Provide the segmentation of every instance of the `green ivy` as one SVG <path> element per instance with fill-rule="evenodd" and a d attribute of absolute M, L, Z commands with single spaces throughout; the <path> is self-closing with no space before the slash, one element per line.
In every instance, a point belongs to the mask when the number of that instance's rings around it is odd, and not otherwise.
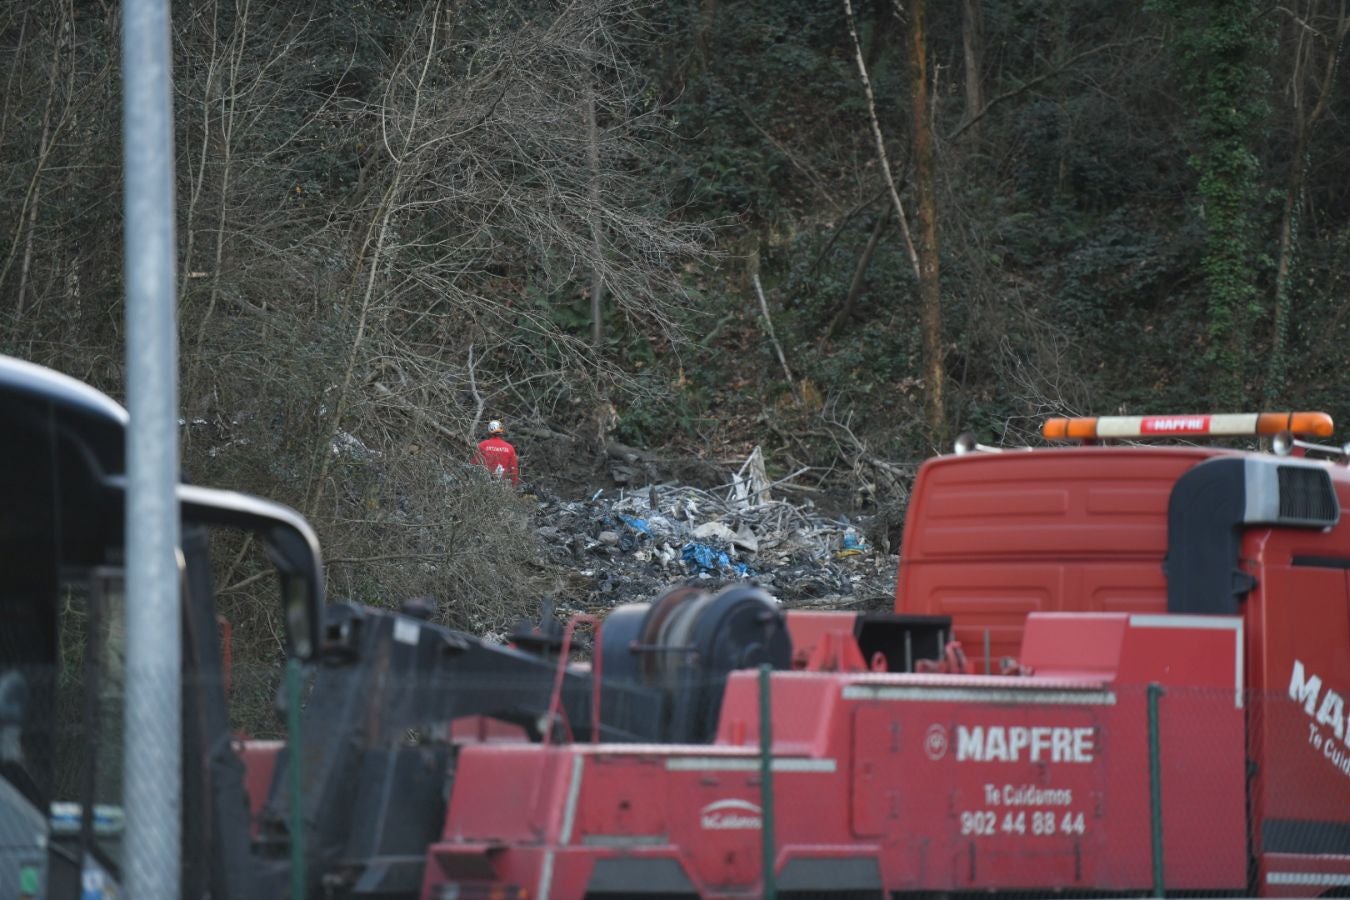
<path fill-rule="evenodd" d="M 1269 79 L 1265 65 L 1270 43 L 1266 18 L 1253 0 L 1150 0 L 1149 7 L 1169 18 L 1174 24 L 1172 39 L 1184 94 L 1193 111 L 1189 126 L 1194 146 L 1191 162 L 1199 174 L 1199 203 L 1207 234 L 1202 267 L 1209 296 L 1206 335 L 1211 401 L 1216 407 L 1237 408 L 1242 402 L 1252 360 L 1246 336 L 1258 311 L 1260 269 L 1258 251 L 1261 229 L 1262 167 L 1251 145 L 1270 114 L 1264 95 Z"/>

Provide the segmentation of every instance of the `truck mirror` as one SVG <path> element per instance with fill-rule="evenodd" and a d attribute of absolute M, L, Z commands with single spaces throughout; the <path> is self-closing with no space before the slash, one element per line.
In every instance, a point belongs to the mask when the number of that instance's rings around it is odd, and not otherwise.
<path fill-rule="evenodd" d="M 318 540 L 309 523 L 295 511 L 285 506 L 240 493 L 191 485 L 179 485 L 177 491 L 183 517 L 196 522 L 237 528 L 255 534 L 280 577 L 283 615 L 290 654 L 304 660 L 311 658 L 319 645 L 324 603 L 324 580 Z"/>
<path fill-rule="evenodd" d="M 281 582 L 282 608 L 289 653 L 303 660 L 311 659 L 318 647 L 324 607 L 324 578 L 318 540 L 310 525 L 300 514 L 288 507 L 238 492 L 179 484 L 177 493 L 182 519 L 196 523 L 234 528 L 251 533 L 259 539 Z M 126 477 L 117 475 L 102 480 L 109 491 L 125 496 Z"/>
<path fill-rule="evenodd" d="M 258 533 L 268 556 L 277 570 L 280 579 L 284 619 L 293 655 L 303 659 L 311 658 L 319 642 L 319 631 L 322 625 L 323 593 L 322 573 L 319 567 L 317 543 L 301 531 L 287 525 L 273 524 L 269 529 Z"/>

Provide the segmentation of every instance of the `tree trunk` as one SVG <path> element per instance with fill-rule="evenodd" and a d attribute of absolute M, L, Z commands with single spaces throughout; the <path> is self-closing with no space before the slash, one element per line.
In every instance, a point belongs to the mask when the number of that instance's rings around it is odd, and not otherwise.
<path fill-rule="evenodd" d="M 868 242 L 855 267 L 854 273 L 844 300 L 826 330 L 826 338 L 831 339 L 836 336 L 841 327 L 853 313 L 857 297 L 861 292 L 867 270 L 878 246 L 889 217 L 884 211 L 876 220 Z"/>
<path fill-rule="evenodd" d="M 910 11 L 910 54 L 917 204 L 920 315 L 924 375 L 926 391 L 925 418 L 930 441 L 939 446 L 946 443 L 947 435 L 944 390 L 945 375 L 943 358 L 939 274 L 939 250 L 936 215 L 935 186 L 935 152 L 929 106 L 929 90 L 926 61 L 925 0 L 912 0 Z"/>
<path fill-rule="evenodd" d="M 982 14 L 979 0 L 962 0 L 962 42 L 964 73 L 964 90 L 966 105 L 965 120 L 971 123 L 971 138 L 978 139 L 978 120 L 984 107 L 981 65 L 982 43 Z"/>

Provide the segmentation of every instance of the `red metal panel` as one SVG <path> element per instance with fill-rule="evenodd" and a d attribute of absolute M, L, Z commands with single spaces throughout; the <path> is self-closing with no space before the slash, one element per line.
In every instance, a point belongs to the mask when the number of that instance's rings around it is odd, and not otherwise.
<path fill-rule="evenodd" d="M 802 672 L 778 672 L 773 677 L 773 735 L 776 752 L 828 756 L 833 755 L 832 744 L 848 734 L 847 711 L 839 708 L 839 689 L 837 681 L 820 673 Z M 753 748 L 758 746 L 759 696 L 758 672 L 740 671 L 729 675 L 720 716 L 717 745 Z"/>
<path fill-rule="evenodd" d="M 1061 614 L 1043 613 L 1027 620 L 1019 661 L 1040 674 L 1091 673 L 1100 676 L 1114 675 L 1118 668 L 1129 618 L 1119 614 Z"/>
<path fill-rule="evenodd" d="M 857 613 L 837 611 L 811 611 L 791 610 L 786 613 L 786 620 L 793 647 L 793 668 L 803 668 L 816 646 L 826 635 L 837 632 L 853 634 L 857 617 Z"/>
<path fill-rule="evenodd" d="M 895 889 L 966 890 L 1064 889 L 1135 890 L 1149 887 L 1152 878 L 1148 765 L 1147 683 L 1167 685 L 1161 706 L 1163 814 L 1167 884 L 1178 888 L 1239 889 L 1246 884 L 1244 789 L 1243 710 L 1238 704 L 1239 621 L 1235 619 L 1121 615 L 1084 617 L 1038 616 L 1029 629 L 1029 643 L 1043 645 L 1037 660 L 1070 674 L 1084 668 L 1089 651 L 1114 662 L 1093 691 L 1051 677 L 924 680 L 911 676 L 859 679 L 845 693 L 859 701 L 853 716 L 851 823 L 854 836 L 881 842 L 888 886 Z"/>
<path fill-rule="evenodd" d="M 1026 565 L 936 564 L 917 563 L 909 567 L 907 581 L 913 597 L 922 598 L 922 602 L 906 603 L 899 608 L 900 612 L 951 616 L 955 635 L 971 656 L 982 656 L 986 632 L 989 637 L 992 658 L 989 670 L 997 673 L 998 659 L 1016 656 L 1020 646 L 1023 625 L 1028 614 L 1054 608 L 1053 599 L 1062 594 L 1063 567 L 1049 564 Z M 981 659 L 980 671 L 986 670 Z"/>
<path fill-rule="evenodd" d="M 1252 787 L 1263 819 L 1350 824 L 1350 726 L 1345 718 L 1350 707 L 1350 592 L 1346 586 L 1347 570 L 1326 567 L 1277 565 L 1262 569 L 1262 593 L 1252 614 L 1260 616 L 1264 642 L 1259 660 L 1254 662 L 1253 687 L 1262 688 L 1256 695 L 1257 713 L 1253 720 L 1252 755 L 1259 767 Z"/>
<path fill-rule="evenodd" d="M 934 528 L 946 528 L 951 520 L 1002 525 L 1005 518 L 1061 520 L 1069 513 L 1070 493 L 1066 488 L 1041 483 L 1020 481 L 1012 482 L 997 478 L 970 484 L 953 484 L 943 490 L 940 502 L 935 504 L 927 518 Z M 942 543 L 938 540 L 925 541 L 921 544 L 931 552 L 936 552 Z"/>
<path fill-rule="evenodd" d="M 1141 697 L 1147 683 L 1160 683 L 1165 690 L 1159 701 L 1159 732 L 1161 747 L 1165 877 L 1169 889 L 1243 888 L 1247 881 L 1245 712 L 1242 669 L 1243 635 L 1241 619 L 1217 616 L 1131 615 L 1117 679 L 1121 696 L 1128 692 Z"/>
<path fill-rule="evenodd" d="M 851 833 L 858 838 L 874 838 L 896 831 L 902 812 L 901 796 L 905 773 L 900 761 L 902 724 L 891 704 L 858 704 L 853 711 L 851 802 Z"/>
<path fill-rule="evenodd" d="M 910 772 L 904 806 L 910 811 L 908 828 L 920 827 L 927 833 L 928 873 L 925 888 L 945 890 L 977 890 L 1039 886 L 1071 887 L 1099 883 L 1094 864 L 1105 827 L 1103 768 L 1095 763 L 1106 740 L 1108 709 L 1086 706 L 1006 704 L 993 701 L 914 704 L 907 716 L 909 739 L 905 745 L 905 768 Z M 1127 839 L 1113 847 L 1114 858 L 1129 859 L 1137 852 Z M 1115 814 L 1110 823 L 1111 830 L 1138 824 Z M 1107 881 L 1105 887 L 1125 886 Z"/>
<path fill-rule="evenodd" d="M 457 744 L 501 742 L 528 742 L 529 738 L 521 726 L 485 716 L 464 716 L 450 722 L 450 740 Z"/>
<path fill-rule="evenodd" d="M 911 501 L 902 548 L 902 561 L 925 560 L 979 553 L 988 557 L 1021 558 L 1025 555 L 1062 558 L 1067 550 L 1104 558 L 1164 552 L 1166 540 L 1166 512 L 1171 486 L 1182 472 L 1207 458 L 1226 452 L 1218 449 L 1165 447 L 1117 449 L 1089 447 L 1039 451 L 1035 453 L 944 457 L 924 463 Z M 978 544 L 967 539 L 976 534 L 989 538 Z"/>
<path fill-rule="evenodd" d="M 253 740 L 240 740 L 236 745 L 236 751 L 245 769 L 245 791 L 248 799 L 250 816 L 250 832 L 255 838 L 259 831 L 259 817 L 266 803 L 274 775 L 277 756 L 285 745 L 283 741 Z"/>
<path fill-rule="evenodd" d="M 680 851 L 690 875 L 701 885 L 716 891 L 747 891 L 758 885 L 760 874 L 760 825 L 762 816 L 758 774 L 752 770 L 732 771 L 711 767 L 704 770 L 666 772 L 663 800 L 671 809 L 668 822 L 671 841 Z"/>
<path fill-rule="evenodd" d="M 1128 448 L 1079 447 L 1022 454 L 988 454 L 942 458 L 925 463 L 911 499 L 898 573 L 896 611 L 904 613 L 951 615 L 957 636 L 971 656 L 982 656 L 985 636 L 989 638 L 993 660 L 1017 655 L 1024 617 L 1030 612 L 1075 611 L 1162 611 L 1166 604 L 1166 583 L 1161 569 L 1167 541 L 1167 507 L 1172 485 L 1180 474 L 1208 457 L 1226 452 L 1212 448 Z"/>
<path fill-rule="evenodd" d="M 600 846 L 641 846 L 645 843 L 667 843 L 667 796 L 660 786 L 665 777 L 663 756 L 620 753 L 587 753 L 577 800 L 576 833 L 570 837 L 572 843 Z"/>
<path fill-rule="evenodd" d="M 569 752 L 562 749 L 548 749 L 530 745 L 466 745 L 459 754 L 443 839 L 476 842 L 538 842 L 559 831 L 571 772 Z"/>

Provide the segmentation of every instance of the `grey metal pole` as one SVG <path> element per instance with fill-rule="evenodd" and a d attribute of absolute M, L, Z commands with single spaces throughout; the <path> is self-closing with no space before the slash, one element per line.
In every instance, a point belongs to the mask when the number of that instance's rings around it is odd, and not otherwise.
<path fill-rule="evenodd" d="M 1150 794 L 1150 826 L 1152 865 L 1153 897 L 1165 897 L 1165 888 L 1160 744 L 1159 727 L 1159 700 L 1165 691 L 1159 683 L 1150 683 L 1147 688 L 1148 753 Z"/>
<path fill-rule="evenodd" d="M 303 737 L 301 729 L 302 677 L 300 662 L 294 658 L 287 660 L 286 677 L 288 738 L 288 763 L 290 800 L 291 900 L 304 900 L 306 891 L 306 854 L 303 799 Z"/>
<path fill-rule="evenodd" d="M 774 795 L 772 772 L 772 753 L 771 684 L 772 664 L 762 663 L 759 672 L 759 715 L 761 802 L 762 891 L 762 900 L 775 900 L 777 895 L 775 869 L 776 853 Z"/>
<path fill-rule="evenodd" d="M 127 392 L 130 423 L 127 435 L 126 558 L 127 659 L 125 721 L 123 882 L 126 896 L 151 900 L 179 900 L 181 844 L 181 617 L 178 564 L 179 514 L 175 491 L 178 474 L 175 284 L 174 169 L 169 0 L 124 0 L 122 14 L 124 212 L 124 272 L 127 336 Z"/>

